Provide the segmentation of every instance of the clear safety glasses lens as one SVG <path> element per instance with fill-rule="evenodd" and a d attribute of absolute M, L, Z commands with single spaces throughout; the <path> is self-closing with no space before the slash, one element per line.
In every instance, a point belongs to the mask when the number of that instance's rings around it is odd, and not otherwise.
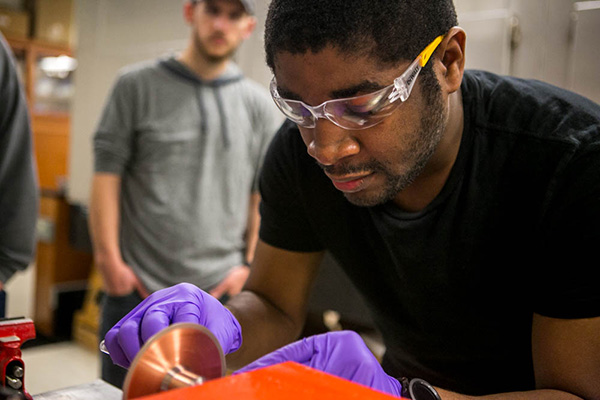
<path fill-rule="evenodd" d="M 271 84 L 271 94 L 276 104 L 286 117 L 302 127 L 309 128 L 314 128 L 318 118 L 326 118 L 335 124 L 346 129 L 365 129 L 374 126 L 392 113 L 400 102 L 396 102 L 393 95 L 394 89 L 394 84 L 376 92 L 361 96 L 327 101 L 316 107 L 312 107 L 300 101 L 281 98 L 277 93 L 275 77 Z"/>
<path fill-rule="evenodd" d="M 369 94 L 347 98 L 330 100 L 314 107 L 308 105 L 301 101 L 281 98 L 277 90 L 277 83 L 274 76 L 271 82 L 270 87 L 271 94 L 276 104 L 286 117 L 295 123 L 306 128 L 314 128 L 318 118 L 326 118 L 341 128 L 355 130 L 364 129 L 374 126 L 393 113 L 397 106 L 408 99 L 420 71 L 425 65 L 443 38 L 443 36 L 439 36 L 424 49 L 401 76 L 395 79 L 394 83 L 378 91 Z"/>
<path fill-rule="evenodd" d="M 392 101 L 391 96 L 395 87 L 391 85 L 383 89 L 367 95 L 354 97 L 347 99 L 332 100 L 324 103 L 323 108 L 326 117 L 340 127 L 348 129 L 365 129 L 373 126 L 377 124 L 392 113 L 400 103 Z"/>

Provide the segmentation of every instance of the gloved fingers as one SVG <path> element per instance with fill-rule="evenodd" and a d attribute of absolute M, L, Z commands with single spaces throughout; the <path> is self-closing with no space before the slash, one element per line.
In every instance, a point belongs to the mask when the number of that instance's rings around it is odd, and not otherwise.
<path fill-rule="evenodd" d="M 143 342 L 147 341 L 154 335 L 163 329 L 168 327 L 171 323 L 172 305 L 166 303 L 165 305 L 148 308 L 144 314 L 140 324 L 140 337 Z"/>
<path fill-rule="evenodd" d="M 140 321 L 137 319 L 130 319 L 123 322 L 119 329 L 117 337 L 119 345 L 123 352 L 123 353 L 127 360 L 127 366 L 131 363 L 140 349 L 142 344 L 139 331 L 140 325 Z"/>
<path fill-rule="evenodd" d="M 127 368 L 129 367 L 130 363 L 125 355 L 124 351 L 122 349 L 119 344 L 118 337 L 118 328 L 112 328 L 105 336 L 105 345 L 107 349 L 114 364 Z"/>
<path fill-rule="evenodd" d="M 319 340 L 315 346 L 329 353 L 337 353 L 342 357 L 352 359 L 356 361 L 368 358 L 374 358 L 374 357 L 359 334 L 353 331 L 346 330 L 327 333 L 317 336 L 322 336 L 322 340 Z"/>
<path fill-rule="evenodd" d="M 395 379 L 387 375 L 376 358 L 366 345 L 363 339 L 356 332 L 350 331 L 341 331 L 325 334 L 325 340 L 318 341 L 315 347 L 315 353 L 326 354 L 328 357 L 314 357 L 313 361 L 322 362 L 322 365 L 314 367 L 333 374 L 343 378 L 396 396 L 400 396 L 402 385 Z"/>
<path fill-rule="evenodd" d="M 372 371 L 381 370 L 381 366 L 373 354 L 368 348 L 360 335 L 353 331 L 338 331 L 325 334 L 315 343 L 315 353 L 327 355 L 327 357 L 315 357 L 314 362 L 319 365 L 311 365 L 312 367 L 327 371 L 331 370 L 337 375 L 351 380 L 355 380 L 355 374 L 361 375 L 363 370 Z"/>
<path fill-rule="evenodd" d="M 138 308 L 143 304 L 147 303 L 143 309 L 144 314 L 141 323 L 141 337 L 144 342 L 158 332 L 173 323 L 182 322 L 190 322 L 199 323 L 203 317 L 201 307 L 203 303 L 202 298 L 203 292 L 192 284 L 186 283 L 179 284 L 156 292 L 142 302 Z"/>
<path fill-rule="evenodd" d="M 200 307 L 203 306 L 190 302 L 174 303 L 164 304 L 150 308 L 146 312 L 141 322 L 141 338 L 144 343 L 150 339 L 153 335 L 172 324 L 179 323 L 194 323 L 203 325 L 213 333 L 219 342 L 225 354 L 231 351 L 237 350 L 241 344 L 241 329 L 238 322 L 233 317 L 230 312 L 219 304 L 219 309 L 213 311 L 209 310 L 202 311 Z"/>
<path fill-rule="evenodd" d="M 172 312 L 171 319 L 171 324 L 180 323 L 192 323 L 201 324 L 202 316 L 202 311 L 197 304 L 190 303 L 186 303 L 179 305 L 175 306 Z"/>
<path fill-rule="evenodd" d="M 241 347 L 242 341 L 241 327 L 239 323 L 232 313 L 215 298 L 204 292 L 200 292 L 201 297 L 198 306 L 202 311 L 200 318 L 200 323 L 210 330 L 215 336 L 221 345 L 224 354 L 228 354 L 237 350 Z"/>
<path fill-rule="evenodd" d="M 207 321 L 205 325 L 215 336 L 221 345 L 224 354 L 228 354 L 238 350 L 242 344 L 242 336 L 240 324 L 230 311 L 223 306 L 219 314 L 214 314 L 212 318 Z"/>

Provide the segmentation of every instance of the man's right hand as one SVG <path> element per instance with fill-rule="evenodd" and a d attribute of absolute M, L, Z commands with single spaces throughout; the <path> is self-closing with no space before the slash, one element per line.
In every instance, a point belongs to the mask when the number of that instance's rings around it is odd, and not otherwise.
<path fill-rule="evenodd" d="M 105 337 L 105 344 L 114 363 L 123 367 L 127 368 L 133 360 L 143 344 L 156 333 L 172 324 L 182 322 L 198 323 L 209 329 L 216 337 L 226 355 L 237 350 L 242 345 L 242 337 L 241 326 L 231 312 L 227 309 L 215 298 L 193 285 L 186 283 L 183 283 L 155 292 L 144 300 L 112 328 L 108 332 Z"/>
<path fill-rule="evenodd" d="M 102 275 L 104 283 L 104 291 L 111 296 L 125 296 L 135 291 L 143 298 L 147 297 L 149 293 L 142 283 L 129 266 L 125 263 L 121 261 L 118 262 L 106 263 L 95 261 Z"/>

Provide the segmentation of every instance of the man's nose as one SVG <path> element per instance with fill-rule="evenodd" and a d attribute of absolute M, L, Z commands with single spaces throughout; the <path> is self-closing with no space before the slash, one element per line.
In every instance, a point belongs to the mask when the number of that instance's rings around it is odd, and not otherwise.
<path fill-rule="evenodd" d="M 310 156 L 316 159 L 321 165 L 332 165 L 344 158 L 357 154 L 360 150 L 359 144 L 353 136 L 351 130 L 347 130 L 339 127 L 330 121 L 325 119 L 318 119 L 315 128 L 309 129 L 308 136 L 307 150 Z"/>
<path fill-rule="evenodd" d="M 213 24 L 214 28 L 223 31 L 227 29 L 231 23 L 231 22 L 228 16 L 224 14 L 221 14 L 214 17 Z"/>

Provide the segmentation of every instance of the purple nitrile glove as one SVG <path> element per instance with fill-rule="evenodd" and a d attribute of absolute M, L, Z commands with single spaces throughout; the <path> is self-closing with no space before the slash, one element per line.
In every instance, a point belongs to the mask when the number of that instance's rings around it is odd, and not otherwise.
<path fill-rule="evenodd" d="M 312 336 L 290 344 L 264 356 L 236 372 L 236 374 L 288 361 L 293 361 L 381 391 L 400 397 L 402 388 L 400 382 L 385 373 L 379 363 L 358 334 L 352 331 L 338 331 Z"/>
<path fill-rule="evenodd" d="M 127 368 L 133 360 L 143 344 L 156 333 L 172 324 L 183 322 L 202 324 L 213 333 L 219 342 L 225 355 L 235 351 L 242 345 L 241 327 L 231 312 L 227 309 L 215 298 L 190 283 L 182 283 L 156 292 L 144 300 L 108 331 L 105 337 L 105 344 L 114 363 Z"/>

